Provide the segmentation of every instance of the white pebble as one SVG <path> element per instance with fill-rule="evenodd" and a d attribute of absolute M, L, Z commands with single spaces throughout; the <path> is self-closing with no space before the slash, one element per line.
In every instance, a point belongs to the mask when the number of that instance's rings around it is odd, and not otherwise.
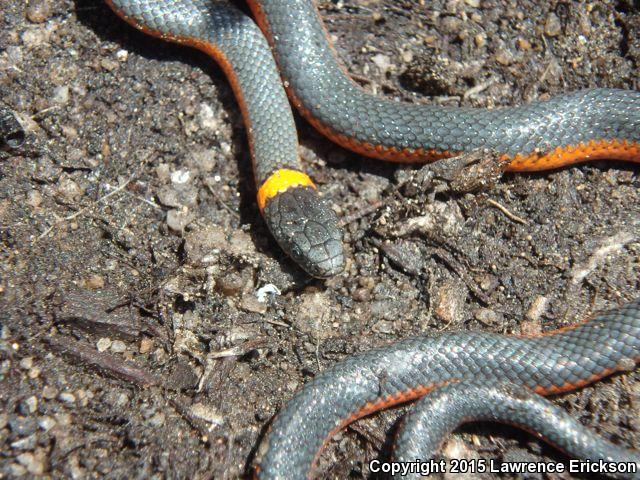
<path fill-rule="evenodd" d="M 122 353 L 126 351 L 126 345 L 123 341 L 119 340 L 115 340 L 111 345 L 111 350 L 115 353 Z"/>
<path fill-rule="evenodd" d="M 96 345 L 97 349 L 99 352 L 103 352 L 107 350 L 112 344 L 112 342 L 110 338 L 109 338 L 104 337 L 99 339 Z"/>

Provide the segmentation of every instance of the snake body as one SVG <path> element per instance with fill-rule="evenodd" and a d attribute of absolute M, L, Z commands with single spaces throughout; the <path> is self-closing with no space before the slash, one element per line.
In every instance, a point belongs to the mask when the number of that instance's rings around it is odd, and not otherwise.
<path fill-rule="evenodd" d="M 545 102 L 536 102 L 517 107 L 493 109 L 452 108 L 393 102 L 367 93 L 352 81 L 337 59 L 313 0 L 248 0 L 254 15 L 270 40 L 281 72 L 296 107 L 317 129 L 342 146 L 367 156 L 394 161 L 428 161 L 485 148 L 495 151 L 510 160 L 509 170 L 544 170 L 594 158 L 615 158 L 640 162 L 640 92 L 614 89 L 590 89 L 562 95 Z"/>
<path fill-rule="evenodd" d="M 302 114 L 321 132 L 342 146 L 371 157 L 401 162 L 430 161 L 484 148 L 494 151 L 507 161 L 509 170 L 542 170 L 591 159 L 617 159 L 640 162 L 640 91 L 592 88 L 517 107 L 493 109 L 451 108 L 393 102 L 366 93 L 351 80 L 336 58 L 313 0 L 249 0 L 249 5 L 272 46 L 277 66 L 264 35 L 250 18 L 232 5 L 207 0 L 105 0 L 121 17 L 146 33 L 203 50 L 217 60 L 228 77 L 240 105 L 247 129 L 258 191 L 258 204 L 271 231 L 280 245 L 304 270 L 316 277 L 330 277 L 344 268 L 342 236 L 335 213 L 318 195 L 314 184 L 303 171 L 297 153 L 297 137 L 292 115 L 280 77 L 284 79 L 290 98 Z"/>
<path fill-rule="evenodd" d="M 456 381 L 478 381 L 488 386 L 505 382 L 541 395 L 557 394 L 575 389 L 618 371 L 631 369 L 640 359 L 640 298 L 621 308 L 597 317 L 586 323 L 538 337 L 518 337 L 482 332 L 456 332 L 413 338 L 346 358 L 318 375 L 290 400 L 274 421 L 266 441 L 266 452 L 260 466 L 259 479 L 309 478 L 317 455 L 331 436 L 355 420 L 378 410 L 419 398 L 432 391 Z M 536 426 L 540 435 L 577 454 L 588 454 L 607 458 L 614 447 L 575 425 L 565 428 L 561 418 L 551 412 Z M 441 435 L 448 433 L 446 418 L 428 416 L 412 430 L 400 436 L 400 458 L 405 460 L 419 452 L 421 460 L 428 460 L 434 452 L 428 445 L 439 445 L 443 439 L 440 435 L 424 444 L 412 434 L 432 429 Z M 482 418 L 479 402 L 470 401 L 453 404 L 453 414 L 459 418 Z M 504 414 L 499 420 L 522 425 L 522 411 L 508 409 L 509 403 L 493 405 Z M 616 457 L 638 463 L 638 453 L 618 451 Z M 580 448 L 572 448 L 571 438 L 559 442 L 568 435 L 587 435 L 580 440 Z M 529 415 L 536 416 L 536 409 L 527 411 Z M 412 438 L 418 447 L 412 446 L 407 438 Z"/>
<path fill-rule="evenodd" d="M 303 173 L 298 154 L 297 134 L 292 113 L 268 44 L 258 27 L 249 17 L 233 6 L 204 0 L 165 1 L 161 0 L 106 0 L 114 11 L 134 26 L 152 35 L 200 49 L 215 58 L 227 76 L 240 105 L 247 130 L 252 157 L 256 184 L 260 186 L 259 204 L 268 226 L 281 247 L 312 276 L 325 277 L 334 275 L 343 269 L 342 233 L 335 213 L 318 195 L 312 181 Z"/>
<path fill-rule="evenodd" d="M 240 105 L 247 130 L 258 191 L 258 204 L 268 225 L 280 245 L 301 267 L 314 276 L 325 277 L 338 273 L 345 265 L 337 216 L 319 196 L 311 179 L 303 173 L 297 152 L 296 130 L 286 93 L 305 118 L 330 139 L 347 148 L 371 157 L 397 161 L 428 161 L 486 148 L 498 153 L 511 170 L 527 171 L 554 168 L 588 159 L 617 159 L 640 162 L 640 92 L 614 89 L 590 89 L 562 95 L 543 102 L 493 110 L 402 104 L 374 97 L 353 83 L 336 59 L 313 0 L 248 0 L 258 26 L 236 7 L 204 0 L 106 0 L 117 14 L 146 33 L 203 50 L 215 58 L 228 77 Z M 414 338 L 345 359 L 319 375 L 299 392 L 278 415 L 265 442 L 266 452 L 256 474 L 261 478 L 303 478 L 310 475 L 317 454 L 332 434 L 356 419 L 385 407 L 420 397 L 439 387 L 446 388 L 437 394 L 453 397 L 451 382 L 480 379 L 488 383 L 508 382 L 494 401 L 507 402 L 514 385 L 544 395 L 564 392 L 587 384 L 614 372 L 630 369 L 640 358 L 640 301 L 635 301 L 620 309 L 573 328 L 536 338 L 522 338 L 475 332 L 444 333 L 438 336 Z M 559 426 L 560 413 L 553 411 L 535 426 L 541 434 L 575 454 L 608 457 L 611 450 L 621 458 L 637 462 L 637 453 L 622 451 L 590 434 L 576 424 Z M 461 419 L 481 410 L 479 402 L 462 402 L 451 407 Z M 539 404 L 529 398 L 519 404 L 527 415 L 534 415 Z M 578 449 L 566 436 L 572 434 L 586 435 Z M 420 428 L 436 428 L 435 420 L 427 418 Z M 517 423 L 507 410 L 498 420 Z M 400 447 L 399 455 L 412 451 Z"/>
<path fill-rule="evenodd" d="M 438 453 L 443 440 L 460 425 L 472 421 L 494 421 L 513 425 L 537 434 L 574 458 L 587 459 L 592 462 L 605 462 L 608 468 L 614 467 L 617 471 L 612 473 L 630 473 L 629 477 L 640 478 L 640 453 L 620 447 L 605 439 L 596 435 L 554 404 L 539 395 L 509 382 L 487 383 L 478 378 L 460 382 L 452 382 L 425 395 L 404 419 L 395 443 L 394 461 L 409 463 L 422 458 L 434 458 Z M 636 475 L 630 471 L 636 468 Z M 407 475 L 412 478 L 420 475 Z"/>

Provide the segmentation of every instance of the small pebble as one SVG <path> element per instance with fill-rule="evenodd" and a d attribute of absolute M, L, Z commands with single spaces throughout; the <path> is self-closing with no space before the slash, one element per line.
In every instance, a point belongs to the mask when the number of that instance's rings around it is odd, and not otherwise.
<path fill-rule="evenodd" d="M 54 399 L 58 395 L 58 391 L 55 387 L 48 385 L 44 387 L 42 391 L 42 395 L 44 399 L 49 400 Z"/>
<path fill-rule="evenodd" d="M 108 58 L 104 58 L 100 61 L 100 65 L 104 70 L 108 71 L 112 71 L 116 70 L 119 66 L 118 62 L 112 59 Z"/>
<path fill-rule="evenodd" d="M 31 0 L 28 2 L 28 6 L 26 10 L 26 16 L 29 21 L 33 23 L 43 23 L 52 15 L 52 11 L 51 4 L 49 0 Z"/>
<path fill-rule="evenodd" d="M 122 62 L 126 62 L 128 58 L 129 53 L 127 50 L 121 49 L 116 52 L 116 57 L 118 61 Z"/>
<path fill-rule="evenodd" d="M 209 407 L 199 402 L 191 406 L 191 414 L 195 417 L 205 421 L 211 424 L 211 427 L 222 425 L 224 422 L 224 418 L 216 412 L 215 408 Z"/>
<path fill-rule="evenodd" d="M 373 331 L 378 333 L 389 334 L 393 333 L 393 322 L 385 320 L 381 320 L 379 321 L 373 325 L 372 329 Z"/>
<path fill-rule="evenodd" d="M 161 427 L 164 425 L 165 421 L 166 418 L 164 413 L 160 412 L 158 412 L 150 418 L 149 423 L 152 427 L 157 428 Z"/>
<path fill-rule="evenodd" d="M 11 448 L 15 450 L 20 450 L 27 451 L 32 450 L 36 447 L 37 439 L 37 435 L 32 435 L 15 441 L 10 444 Z"/>
<path fill-rule="evenodd" d="M 27 471 L 27 469 L 21 465 L 17 463 L 11 463 L 9 467 L 12 475 L 16 477 L 20 477 L 26 475 Z"/>
<path fill-rule="evenodd" d="M 561 33 L 562 27 L 560 20 L 556 14 L 552 12 L 548 16 L 545 23 L 545 34 L 549 37 L 556 37 Z"/>
<path fill-rule="evenodd" d="M 28 413 L 32 414 L 36 412 L 38 405 L 38 400 L 36 396 L 31 396 L 22 402 L 24 404 L 26 412 L 24 413 Z"/>
<path fill-rule="evenodd" d="M 67 392 L 63 392 L 59 394 L 58 399 L 63 402 L 68 403 L 68 404 L 75 403 L 76 399 L 75 395 L 73 393 Z"/>
<path fill-rule="evenodd" d="M 193 214 L 190 213 L 188 209 L 184 208 L 179 210 L 174 209 L 167 211 L 167 217 L 166 222 L 169 228 L 175 232 L 182 233 L 186 227 L 193 219 Z"/>
<path fill-rule="evenodd" d="M 464 314 L 464 306 L 467 295 L 467 289 L 465 285 L 454 280 L 445 280 L 442 284 L 436 291 L 433 298 L 434 304 L 434 314 L 439 320 L 447 324 L 453 323 L 454 324 L 461 322 Z"/>
<path fill-rule="evenodd" d="M 475 319 L 484 324 L 489 326 L 497 324 L 499 320 L 499 316 L 493 310 L 486 308 L 479 308 L 475 313 Z"/>
<path fill-rule="evenodd" d="M 46 30 L 42 28 L 38 28 L 34 29 L 29 29 L 23 32 L 20 37 L 24 45 L 28 49 L 32 49 L 45 44 L 48 42 L 50 34 Z"/>
<path fill-rule="evenodd" d="M 540 319 L 546 310 L 548 305 L 549 301 L 548 297 L 542 296 L 537 296 L 533 301 L 525 314 L 525 318 L 530 321 L 535 321 L 539 322 Z"/>
<path fill-rule="evenodd" d="M 148 353 L 153 349 L 154 345 L 154 340 L 149 338 L 143 338 L 140 342 L 139 353 L 143 354 L 147 354 Z"/>
<path fill-rule="evenodd" d="M 216 154 L 215 150 L 211 149 L 203 149 L 199 150 L 196 150 L 191 153 L 191 159 L 195 165 L 200 171 L 208 173 L 214 170 L 216 163 Z"/>
<path fill-rule="evenodd" d="M 30 473 L 36 475 L 41 475 L 44 473 L 45 465 L 43 460 L 42 455 L 35 455 L 26 451 L 25 453 L 18 455 L 16 458 L 20 464 L 24 466 L 28 471 Z"/>
<path fill-rule="evenodd" d="M 55 88 L 53 93 L 52 102 L 60 106 L 64 106 L 64 105 L 68 104 L 70 96 L 70 89 L 68 85 L 63 85 Z"/>
<path fill-rule="evenodd" d="M 172 172 L 170 177 L 171 181 L 174 185 L 180 185 L 187 184 L 191 179 L 191 174 L 189 170 L 177 170 Z"/>
<path fill-rule="evenodd" d="M 110 338 L 102 337 L 104 338 L 100 338 L 96 344 L 97 349 L 99 352 L 103 352 L 110 348 L 112 343 L 111 339 Z"/>
<path fill-rule="evenodd" d="M 257 297 L 252 294 L 244 294 L 240 304 L 240 308 L 248 312 L 263 314 L 267 311 L 267 302 L 260 302 Z"/>
<path fill-rule="evenodd" d="M 125 343 L 120 340 L 116 340 L 112 342 L 111 347 L 111 351 L 115 353 L 121 353 L 125 352 L 127 348 Z"/>
<path fill-rule="evenodd" d="M 528 51 L 532 49 L 531 43 L 527 40 L 521 38 L 517 40 L 517 45 L 520 50 L 524 51 Z"/>
<path fill-rule="evenodd" d="M 501 49 L 496 53 L 495 58 L 498 63 L 504 66 L 510 65 L 513 61 L 513 55 L 507 50 Z"/>
<path fill-rule="evenodd" d="M 65 202 L 72 203 L 78 200 L 84 193 L 83 189 L 74 181 L 66 177 L 62 177 L 58 183 L 56 194 L 61 197 Z"/>
<path fill-rule="evenodd" d="M 496 276 L 489 274 L 485 274 L 480 278 L 478 282 L 481 289 L 486 292 L 492 291 L 497 288 L 499 284 L 499 280 Z"/>
<path fill-rule="evenodd" d="M 38 425 L 42 430 L 46 432 L 52 428 L 58 423 L 52 417 L 48 416 L 42 416 L 38 421 Z"/>
<path fill-rule="evenodd" d="M 366 302 L 370 301 L 371 297 L 371 292 L 369 289 L 365 288 L 359 288 L 354 291 L 352 295 L 353 299 L 359 302 Z"/>
<path fill-rule="evenodd" d="M 21 360 L 19 364 L 21 368 L 27 370 L 32 368 L 33 364 L 33 357 L 26 357 L 22 359 Z"/>
<path fill-rule="evenodd" d="M 377 54 L 372 57 L 373 63 L 377 66 L 383 76 L 391 67 L 391 62 L 389 57 L 383 54 Z"/>
<path fill-rule="evenodd" d="M 94 274 L 89 277 L 85 280 L 84 285 L 87 289 L 94 290 L 98 290 L 104 287 L 105 285 L 104 277 L 98 274 Z"/>
<path fill-rule="evenodd" d="M 463 27 L 463 23 L 461 19 L 457 17 L 452 16 L 448 16 L 443 18 L 440 24 L 443 31 L 449 34 L 455 35 L 459 33 Z"/>
<path fill-rule="evenodd" d="M 28 205 L 33 208 L 37 208 L 42 204 L 43 198 L 40 192 L 36 190 L 32 190 L 27 193 L 26 200 L 27 205 Z"/>
<path fill-rule="evenodd" d="M 178 209 L 184 207 L 192 207 L 196 206 L 198 199 L 198 189 L 187 184 L 181 185 L 172 184 L 172 185 L 163 186 L 158 193 L 158 199 L 163 205 Z"/>
<path fill-rule="evenodd" d="M 130 399 L 129 398 L 126 393 L 122 392 L 118 396 L 116 400 L 116 407 L 123 407 L 128 404 Z"/>
<path fill-rule="evenodd" d="M 199 124 L 202 129 L 216 132 L 215 131 L 220 129 L 220 121 L 217 117 L 212 107 L 205 103 L 200 104 L 200 110 L 197 117 Z"/>

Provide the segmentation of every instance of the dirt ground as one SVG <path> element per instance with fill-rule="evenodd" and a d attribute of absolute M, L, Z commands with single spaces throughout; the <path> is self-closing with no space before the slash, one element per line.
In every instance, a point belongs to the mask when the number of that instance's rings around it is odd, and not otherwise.
<path fill-rule="evenodd" d="M 397 166 L 369 160 L 335 147 L 298 118 L 302 154 L 306 167 L 343 220 L 348 263 L 345 274 L 327 281 L 312 280 L 288 260 L 270 237 L 257 208 L 244 127 L 229 85 L 216 65 L 203 54 L 146 37 L 124 24 L 99 0 L 0 0 L 0 100 L 16 113 L 28 133 L 24 147 L 0 153 L 0 478 L 42 475 L 58 478 L 239 478 L 250 472 L 259 444 L 273 416 L 307 380 L 345 356 L 415 334 L 462 329 L 531 334 L 565 325 L 636 298 L 640 289 L 640 183 L 637 166 L 603 161 L 539 174 L 507 175 L 472 192 L 455 189 L 445 179 L 429 185 L 418 166 Z M 343 0 L 319 5 L 345 65 L 366 90 L 406 101 L 482 107 L 513 105 L 588 86 L 637 88 L 640 77 L 640 1 Z M 623 446 L 640 445 L 640 374 L 618 376 L 555 400 L 573 416 Z M 402 407 L 360 421 L 337 436 L 324 453 L 319 467 L 326 478 L 369 478 L 368 461 L 389 456 L 389 443 Z M 447 457 L 510 460 L 566 459 L 531 436 L 503 427 L 482 424 L 463 428 L 443 448 Z M 279 288 L 260 303 L 257 292 Z"/>

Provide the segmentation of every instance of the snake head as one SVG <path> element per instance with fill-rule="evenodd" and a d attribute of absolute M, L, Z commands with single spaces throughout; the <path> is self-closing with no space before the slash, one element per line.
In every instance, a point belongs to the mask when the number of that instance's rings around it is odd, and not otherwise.
<path fill-rule="evenodd" d="M 310 186 L 295 186 L 287 189 L 270 198 L 263 208 L 263 215 L 270 230 L 280 246 L 297 264 L 313 277 L 326 278 L 339 274 L 344 268 L 345 260 L 342 243 L 342 232 L 336 215 L 327 202 L 322 199 L 314 187 Z"/>

